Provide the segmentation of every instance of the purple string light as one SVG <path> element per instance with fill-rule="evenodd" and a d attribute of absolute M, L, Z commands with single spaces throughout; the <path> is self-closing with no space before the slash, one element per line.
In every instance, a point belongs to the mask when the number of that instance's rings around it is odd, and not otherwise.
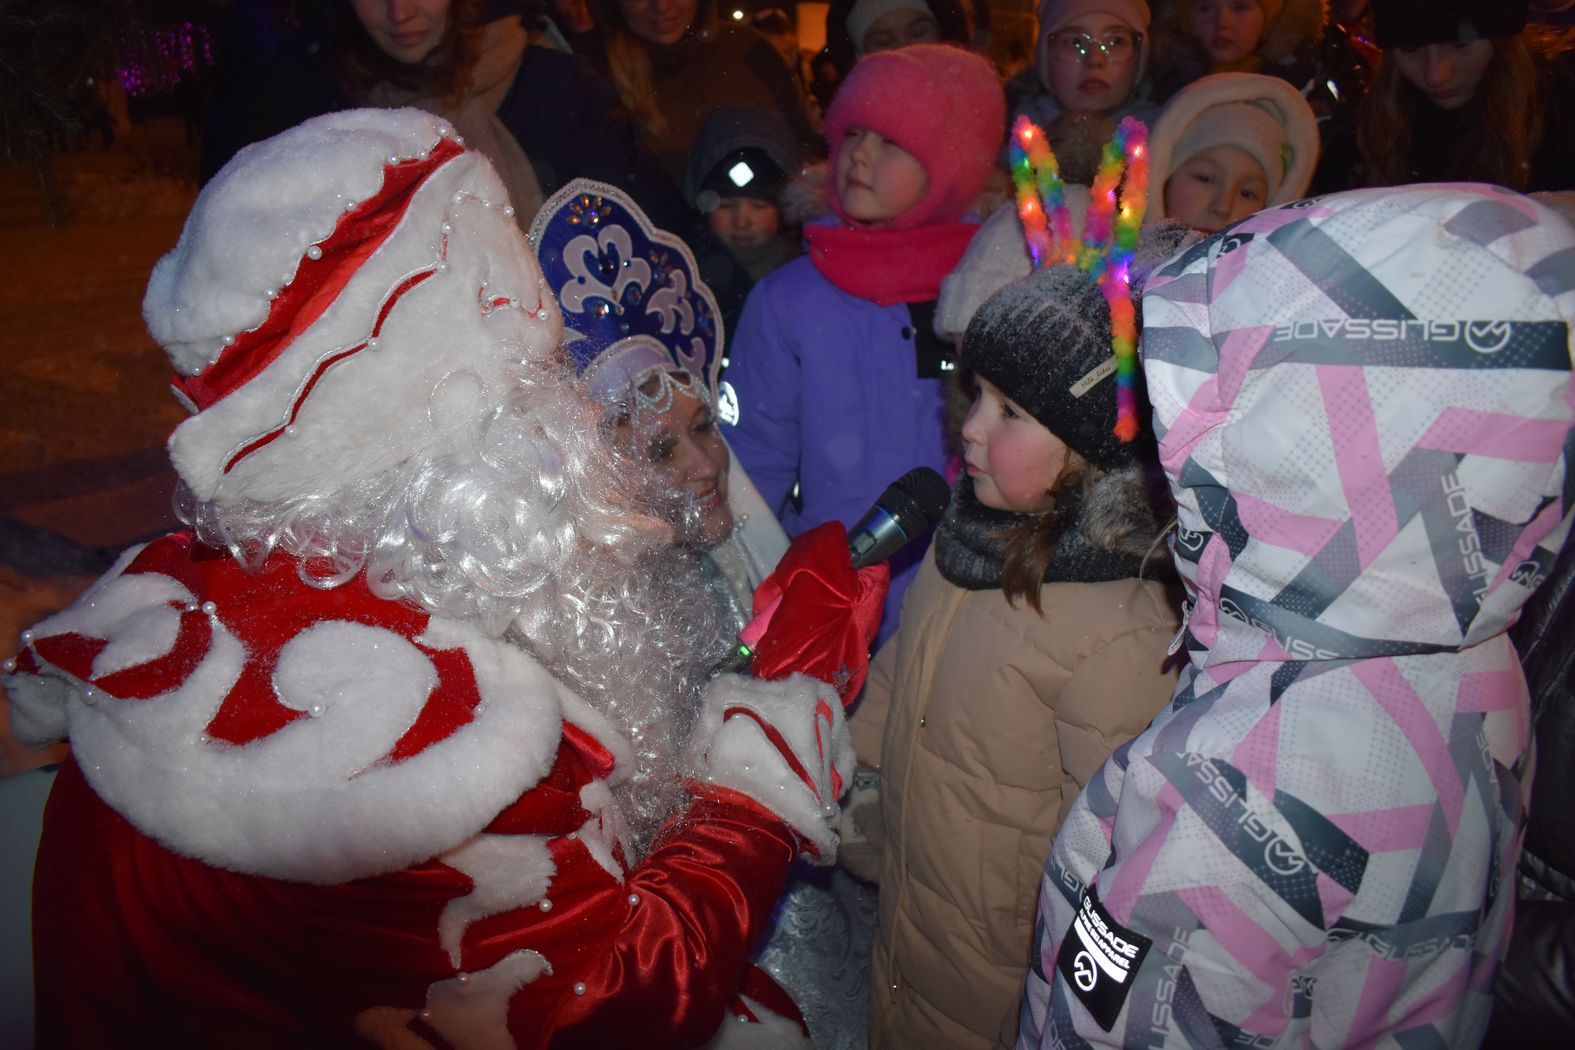
<path fill-rule="evenodd" d="M 187 22 L 176 26 L 140 26 L 124 44 L 118 78 L 123 89 L 131 98 L 173 90 L 186 77 L 213 65 L 213 45 L 211 35 L 205 26 Z"/>

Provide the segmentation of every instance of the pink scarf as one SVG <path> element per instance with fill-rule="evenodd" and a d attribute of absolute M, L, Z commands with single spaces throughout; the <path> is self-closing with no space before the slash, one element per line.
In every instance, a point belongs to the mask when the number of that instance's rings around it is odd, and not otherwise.
<path fill-rule="evenodd" d="M 810 259 L 817 271 L 840 290 L 884 307 L 900 303 L 924 302 L 938 298 L 940 280 L 956 267 L 979 224 L 974 222 L 937 223 L 901 229 L 860 227 L 839 224 L 809 226 L 803 231 Z"/>

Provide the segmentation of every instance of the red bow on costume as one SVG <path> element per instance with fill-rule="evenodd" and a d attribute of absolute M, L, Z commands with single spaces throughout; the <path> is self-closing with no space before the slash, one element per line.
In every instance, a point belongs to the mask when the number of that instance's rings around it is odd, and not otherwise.
<path fill-rule="evenodd" d="M 754 647 L 752 673 L 757 679 L 776 680 L 800 672 L 834 685 L 846 706 L 858 695 L 867 674 L 870 646 L 879 627 L 891 569 L 884 561 L 857 571 L 852 567 L 846 530 L 840 522 L 830 521 L 796 537 L 774 571 L 756 589 L 752 608 L 757 617 L 775 605 L 764 636 Z"/>

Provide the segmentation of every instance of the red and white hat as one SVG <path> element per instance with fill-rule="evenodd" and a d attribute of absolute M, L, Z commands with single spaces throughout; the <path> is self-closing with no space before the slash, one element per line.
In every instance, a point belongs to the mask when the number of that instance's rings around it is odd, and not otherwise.
<path fill-rule="evenodd" d="M 466 151 L 448 122 L 418 109 L 345 111 L 320 117 L 242 151 L 203 189 L 176 246 L 154 269 L 143 305 L 144 320 L 173 363 L 176 395 L 194 412 L 169 438 L 170 457 L 182 478 L 203 501 L 276 500 L 335 489 L 376 476 L 437 443 L 447 431 L 473 422 L 509 394 L 509 362 L 551 360 L 560 343 L 561 318 L 495 172 L 482 154 Z"/>

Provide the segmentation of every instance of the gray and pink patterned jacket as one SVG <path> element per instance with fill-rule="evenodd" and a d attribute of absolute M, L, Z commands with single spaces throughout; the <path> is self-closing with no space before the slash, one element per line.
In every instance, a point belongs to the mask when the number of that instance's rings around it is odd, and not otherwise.
<path fill-rule="evenodd" d="M 1476 1047 L 1487 1022 L 1492 980 L 1509 932 L 1530 752 L 1526 687 L 1506 631 L 1555 558 L 1575 508 L 1571 322 L 1575 317 L 1575 231 L 1531 200 L 1490 186 L 1392 188 L 1319 198 L 1259 213 L 1171 260 L 1143 294 L 1145 367 L 1163 464 L 1179 507 L 1173 554 L 1193 601 L 1180 639 L 1189 658 L 1171 705 L 1096 774 L 1060 830 L 1041 885 L 1038 936 L 1022 1009 L 1019 1047 Z"/>

